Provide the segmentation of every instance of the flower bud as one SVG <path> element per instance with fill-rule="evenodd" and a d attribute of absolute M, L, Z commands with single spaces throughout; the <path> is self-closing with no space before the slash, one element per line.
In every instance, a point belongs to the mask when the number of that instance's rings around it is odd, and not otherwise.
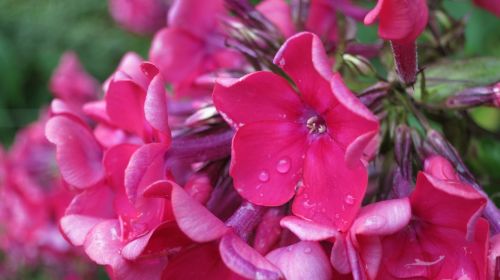
<path fill-rule="evenodd" d="M 500 81 L 492 85 L 477 87 L 469 88 L 462 91 L 453 96 L 449 97 L 446 102 L 447 107 L 451 108 L 455 108 L 462 109 L 485 105 L 486 106 L 500 107 Z"/>

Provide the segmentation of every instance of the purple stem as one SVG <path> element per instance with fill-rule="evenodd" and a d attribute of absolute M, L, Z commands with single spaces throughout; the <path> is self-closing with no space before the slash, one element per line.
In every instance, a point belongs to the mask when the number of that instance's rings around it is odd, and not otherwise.
<path fill-rule="evenodd" d="M 196 138 L 178 138 L 173 140 L 172 147 L 167 154 L 167 158 L 169 158 L 191 162 L 198 162 L 221 159 L 230 155 L 231 149 L 231 143 L 234 133 L 232 130 L 228 130 L 221 133 L 213 134 Z"/>
<path fill-rule="evenodd" d="M 417 49 L 416 40 L 408 43 L 402 43 L 394 41 L 391 41 L 391 44 L 398 74 L 400 78 L 404 83 L 409 85 L 414 84 L 416 80 L 417 66 Z"/>
<path fill-rule="evenodd" d="M 251 232 L 257 225 L 261 220 L 265 211 L 265 207 L 255 205 L 249 202 L 245 201 L 241 205 L 231 217 L 226 221 L 226 225 L 232 227 L 237 235 L 238 234 L 243 240 L 247 240 Z"/>

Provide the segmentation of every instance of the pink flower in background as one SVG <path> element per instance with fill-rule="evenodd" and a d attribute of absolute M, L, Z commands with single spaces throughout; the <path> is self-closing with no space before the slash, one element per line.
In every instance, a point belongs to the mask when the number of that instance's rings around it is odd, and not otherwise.
<path fill-rule="evenodd" d="M 405 83 L 410 84 L 415 83 L 417 70 L 416 41 L 417 37 L 423 32 L 428 21 L 428 9 L 426 0 L 403 1 L 395 0 L 378 0 L 377 5 L 366 16 L 364 22 L 368 25 L 373 24 L 378 18 L 379 22 L 379 29 L 378 34 L 382 39 L 391 41 L 392 46 L 398 73 L 401 78 Z"/>
<path fill-rule="evenodd" d="M 87 73 L 81 64 L 76 54 L 72 52 L 66 52 L 61 58 L 58 66 L 52 75 L 49 86 L 50 91 L 52 92 L 55 98 L 52 100 L 50 109 L 53 114 L 71 114 L 83 119 L 86 117 L 83 114 L 83 107 L 85 103 L 93 101 L 97 99 L 99 91 L 99 84 L 91 75 Z"/>
<path fill-rule="evenodd" d="M 69 103 L 83 104 L 83 103 L 95 100 L 97 98 L 98 88 L 98 82 L 84 70 L 77 56 L 74 52 L 66 52 L 61 58 L 58 67 L 55 69 L 51 79 L 49 88 L 53 92 L 55 97 Z"/>
<path fill-rule="evenodd" d="M 44 112 L 38 121 L 31 124 L 18 133 L 12 146 L 7 154 L 2 154 L 0 160 L 0 217 L 2 228 L 0 235 L 0 246 L 7 254 L 2 273 L 6 273 L 5 277 L 9 278 L 9 269 L 13 273 L 24 265 L 40 265 L 51 267 L 53 277 L 58 278 L 70 275 L 77 277 L 91 271 L 82 257 L 81 253 L 70 246 L 58 229 L 58 222 L 71 200 L 73 194 L 67 187 L 62 180 L 56 165 L 56 154 L 54 146 L 45 139 L 44 129 L 48 116 Z M 78 273 L 76 266 L 81 266 Z"/>
<path fill-rule="evenodd" d="M 159 67 L 167 82 L 171 82 L 178 87 L 185 87 L 190 85 L 199 75 L 222 68 L 233 68 L 241 65 L 241 57 L 235 52 L 225 47 L 224 36 L 219 22 L 226 12 L 222 0 L 210 0 L 204 1 L 202 6 L 197 0 L 178 0 L 173 3 L 168 16 L 168 27 L 161 30 L 154 37 L 149 54 L 150 60 Z"/>
<path fill-rule="evenodd" d="M 416 186 L 410 197 L 413 218 L 409 225 L 399 232 L 384 238 L 382 242 L 383 252 L 380 270 L 377 279 L 394 279 L 416 277 L 435 279 L 485 279 L 487 262 L 486 258 L 489 232 L 489 227 L 487 221 L 480 217 L 487 200 L 469 185 L 461 182 L 450 163 L 443 158 L 435 156 L 426 160 L 424 172 L 418 174 Z"/>
<path fill-rule="evenodd" d="M 500 278 L 500 234 L 496 234 L 490 238 L 490 241 L 488 253 L 488 279 L 496 279 Z"/>
<path fill-rule="evenodd" d="M 500 1 L 496 0 L 473 0 L 474 4 L 490 12 L 496 16 L 496 17 L 500 17 Z"/>
<path fill-rule="evenodd" d="M 109 6 L 110 12 L 115 21 L 130 31 L 142 34 L 147 34 L 155 32 L 167 24 L 167 20 L 166 20 L 168 8 L 168 3 L 171 0 L 109 0 Z"/>
<path fill-rule="evenodd" d="M 298 92 L 283 78 L 270 72 L 255 72 L 235 81 L 219 82 L 214 89 L 213 97 L 216 108 L 237 130 L 232 147 L 232 159 L 230 173 L 234 180 L 235 188 L 242 197 L 258 205 L 275 206 L 284 204 L 295 196 L 292 208 L 295 215 L 321 223 L 330 224 L 341 230 L 346 229 L 354 218 L 358 210 L 364 195 L 367 182 L 366 169 L 360 159 L 367 143 L 376 135 L 378 128 L 378 121 L 359 101 L 344 84 L 339 74 L 332 74 L 330 64 L 318 37 L 310 33 L 300 33 L 287 41 L 275 57 L 275 64 L 280 66 L 297 86 Z"/>

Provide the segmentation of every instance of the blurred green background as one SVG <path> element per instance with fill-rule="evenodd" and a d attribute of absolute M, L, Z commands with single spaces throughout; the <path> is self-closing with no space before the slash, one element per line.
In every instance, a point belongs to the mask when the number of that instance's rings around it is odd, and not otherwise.
<path fill-rule="evenodd" d="M 3 145 L 7 145 L 11 142 L 16 130 L 36 119 L 41 106 L 48 104 L 51 98 L 51 94 L 48 90 L 48 81 L 62 54 L 67 50 L 72 50 L 77 53 L 88 72 L 101 81 L 105 80 L 114 70 L 123 54 L 129 50 L 137 52 L 145 57 L 148 50 L 150 38 L 137 36 L 119 28 L 108 13 L 107 0 L 0 0 L 0 139 Z"/>

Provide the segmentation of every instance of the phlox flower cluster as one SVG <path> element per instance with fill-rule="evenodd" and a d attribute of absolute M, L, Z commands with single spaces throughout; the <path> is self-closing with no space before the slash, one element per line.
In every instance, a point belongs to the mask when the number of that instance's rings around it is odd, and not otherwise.
<path fill-rule="evenodd" d="M 500 238 L 500 213 L 467 169 L 456 151 L 441 133 L 428 127 L 420 134 L 403 122 L 390 126 L 382 108 L 392 86 L 410 89 L 418 73 L 416 41 L 427 25 L 429 11 L 426 1 L 380 0 L 370 11 L 347 0 L 322 0 L 300 1 L 264 0 L 255 6 L 246 1 L 229 0 L 110 1 L 110 13 L 124 27 L 139 33 L 155 33 L 146 59 L 133 52 L 126 53 L 114 72 L 100 85 L 82 69 L 75 54 L 65 53 L 49 85 L 55 97 L 38 121 L 19 133 L 13 146 L 0 154 L 2 232 L 0 245 L 10 253 L 37 258 L 48 254 L 53 262 L 62 262 L 67 258 L 88 260 L 103 266 L 111 279 L 492 279 L 499 270 Z M 379 37 L 391 43 L 395 64 L 394 83 L 382 81 L 361 95 L 351 91 L 340 68 L 349 56 L 358 66 L 379 55 L 383 44 L 360 44 L 355 41 L 357 22 L 378 23 Z M 390 157 L 391 165 L 382 184 L 379 162 Z"/>

